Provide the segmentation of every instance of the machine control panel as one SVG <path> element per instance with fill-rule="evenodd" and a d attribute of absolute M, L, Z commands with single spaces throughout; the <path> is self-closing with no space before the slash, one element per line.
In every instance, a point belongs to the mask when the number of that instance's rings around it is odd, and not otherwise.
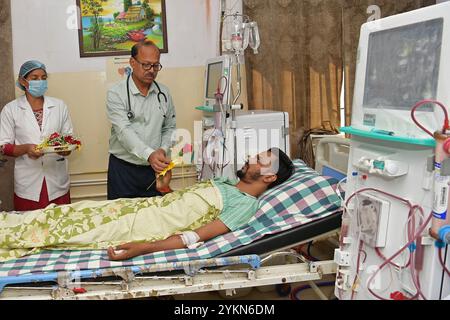
<path fill-rule="evenodd" d="M 364 172 L 377 175 L 388 178 L 394 178 L 406 175 L 408 172 L 408 165 L 409 164 L 394 160 L 382 159 L 372 159 L 363 156 L 358 159 L 355 165 L 358 169 Z"/>

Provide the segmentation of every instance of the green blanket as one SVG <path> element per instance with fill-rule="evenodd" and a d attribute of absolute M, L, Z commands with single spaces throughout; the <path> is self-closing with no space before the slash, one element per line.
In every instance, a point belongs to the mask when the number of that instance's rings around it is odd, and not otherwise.
<path fill-rule="evenodd" d="M 180 191 L 176 191 L 162 197 L 146 198 L 122 199 L 107 201 L 83 201 L 68 205 L 60 206 L 52 205 L 44 209 L 27 212 L 22 214 L 0 213 L 0 262 L 20 257 L 46 249 L 102 249 L 132 241 L 152 241 L 164 239 L 171 235 L 187 230 L 193 230 L 212 221 L 218 217 L 223 207 L 223 202 L 220 192 L 211 181 L 206 181 Z"/>

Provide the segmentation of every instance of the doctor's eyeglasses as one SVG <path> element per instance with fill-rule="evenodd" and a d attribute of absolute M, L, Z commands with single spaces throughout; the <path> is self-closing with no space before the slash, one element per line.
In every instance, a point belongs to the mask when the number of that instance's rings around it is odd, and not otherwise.
<path fill-rule="evenodd" d="M 154 71 L 160 71 L 162 69 L 162 65 L 159 63 L 153 63 L 155 64 L 149 63 L 142 63 L 135 58 L 133 58 L 137 63 L 141 65 L 143 69 L 147 71 L 152 69 L 152 67 Z"/>

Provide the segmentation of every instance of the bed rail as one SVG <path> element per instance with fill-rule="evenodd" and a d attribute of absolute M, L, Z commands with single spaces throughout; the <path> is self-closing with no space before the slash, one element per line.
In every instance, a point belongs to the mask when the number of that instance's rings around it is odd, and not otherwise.
<path fill-rule="evenodd" d="M 342 137 L 323 137 L 318 143 L 316 151 L 316 155 L 315 170 L 324 175 L 332 176 L 340 180 L 346 176 L 347 172 L 348 163 L 350 147 L 350 140 Z"/>

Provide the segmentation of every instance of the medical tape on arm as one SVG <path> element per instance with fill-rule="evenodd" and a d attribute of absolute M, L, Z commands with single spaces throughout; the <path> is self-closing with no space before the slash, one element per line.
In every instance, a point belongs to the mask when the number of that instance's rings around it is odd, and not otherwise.
<path fill-rule="evenodd" d="M 181 232 L 180 236 L 183 243 L 186 247 L 191 249 L 196 247 L 200 244 L 197 243 L 200 239 L 199 235 L 196 232 L 192 231 L 186 231 L 182 233 Z"/>

